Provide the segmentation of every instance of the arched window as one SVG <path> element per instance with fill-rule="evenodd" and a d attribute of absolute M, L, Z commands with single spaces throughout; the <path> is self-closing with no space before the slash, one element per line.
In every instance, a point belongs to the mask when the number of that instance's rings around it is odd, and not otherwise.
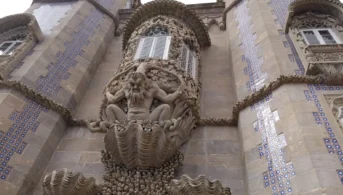
<path fill-rule="evenodd" d="M 182 50 L 181 53 L 181 67 L 194 78 L 195 78 L 196 74 L 196 68 L 197 62 L 196 53 L 189 48 L 186 44 L 183 44 Z"/>
<path fill-rule="evenodd" d="M 2 42 L 1 44 L 0 42 L 0 55 L 11 55 L 15 49 L 19 47 L 22 43 L 25 38 L 25 36 L 14 36 L 16 37 L 12 37 L 12 38 Z"/>
<path fill-rule="evenodd" d="M 142 59 L 155 58 L 160 59 L 164 59 L 164 60 L 168 59 L 169 48 L 170 46 L 171 37 L 166 29 L 159 26 L 156 26 L 146 33 L 145 37 L 142 37 L 139 42 L 137 50 L 134 58 L 135 60 Z"/>

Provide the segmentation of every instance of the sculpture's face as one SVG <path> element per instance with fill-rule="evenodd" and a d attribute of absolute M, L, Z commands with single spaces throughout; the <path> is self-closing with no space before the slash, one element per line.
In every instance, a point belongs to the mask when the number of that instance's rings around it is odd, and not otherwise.
<path fill-rule="evenodd" d="M 132 73 L 129 78 L 129 84 L 130 90 L 134 93 L 140 93 L 144 91 L 145 90 L 146 80 L 146 76 L 141 73 L 134 72 L 136 73 Z"/>
<path fill-rule="evenodd" d="M 146 94 L 147 90 L 147 79 L 145 75 L 141 73 L 137 72 L 134 72 L 129 75 L 128 80 L 129 93 L 129 97 L 132 103 L 137 103 L 143 100 Z"/>

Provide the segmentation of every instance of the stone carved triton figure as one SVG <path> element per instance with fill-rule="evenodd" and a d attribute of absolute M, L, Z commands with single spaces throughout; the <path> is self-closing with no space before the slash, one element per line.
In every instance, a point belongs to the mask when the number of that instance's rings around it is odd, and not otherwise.
<path fill-rule="evenodd" d="M 187 101 L 183 96 L 185 84 L 184 80 L 177 74 L 169 70 L 163 69 L 157 61 L 149 61 L 135 64 L 117 74 L 106 86 L 103 92 L 105 97 L 100 114 L 100 120 L 94 121 L 89 121 L 87 124 L 91 132 L 102 132 L 106 133 L 104 140 L 106 150 L 113 158 L 116 164 L 123 164 L 129 168 L 141 167 L 144 168 L 161 166 L 165 161 L 171 158 L 184 142 L 188 140 L 195 125 L 195 119 Z M 161 84 L 155 76 L 163 73 L 176 82 L 172 87 L 166 83 Z"/>
<path fill-rule="evenodd" d="M 158 121 L 164 124 L 164 128 L 169 128 L 174 129 L 180 119 L 171 119 L 172 115 L 172 109 L 170 104 L 174 102 L 178 102 L 183 98 L 181 97 L 184 83 L 176 74 L 158 67 L 157 62 L 155 61 L 150 63 L 141 63 L 143 64 L 133 66 L 114 77 L 105 88 L 104 93 L 108 104 L 102 113 L 103 121 L 90 121 L 87 125 L 92 132 L 106 132 L 108 128 L 112 128 L 114 123 L 120 123 L 120 121 L 142 121 L 151 123 Z M 167 73 L 179 79 L 180 84 L 179 88 L 174 93 L 168 94 L 155 83 L 148 79 L 145 73 L 151 69 L 156 69 Z M 110 92 L 109 88 L 110 84 L 124 74 L 127 74 L 125 78 L 125 84 L 116 92 L 114 94 Z M 127 100 L 127 113 L 117 105 L 121 100 Z M 151 110 L 154 99 L 161 100 L 162 104 Z M 127 73 L 135 67 L 137 71 Z"/>
<path fill-rule="evenodd" d="M 182 94 L 181 87 L 178 90 L 171 94 L 168 94 L 163 90 L 155 83 L 151 82 L 145 75 L 144 73 L 147 69 L 143 69 L 143 73 L 141 68 L 138 68 L 136 72 L 129 73 L 126 79 L 126 84 L 118 91 L 113 95 L 108 91 L 106 91 L 106 97 L 110 105 L 108 105 L 105 111 L 107 118 L 108 122 L 114 122 L 117 120 L 147 120 L 150 122 L 156 121 L 160 121 L 170 119 L 171 115 L 171 109 L 169 104 L 175 101 Z M 127 114 L 120 108 L 115 104 L 125 98 L 127 99 L 128 106 L 128 110 Z M 164 103 L 160 105 L 156 108 L 150 113 L 150 109 L 152 105 L 154 98 L 156 98 Z M 146 64 L 142 64 L 141 67 L 148 65 Z"/>

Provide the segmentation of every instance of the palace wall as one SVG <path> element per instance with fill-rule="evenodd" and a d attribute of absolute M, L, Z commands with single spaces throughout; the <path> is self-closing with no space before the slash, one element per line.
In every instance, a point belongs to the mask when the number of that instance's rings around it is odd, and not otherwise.
<path fill-rule="evenodd" d="M 329 86 L 321 84 L 284 84 L 260 101 L 240 111 L 238 126 L 243 148 L 245 174 L 246 194 L 272 194 L 276 193 L 295 194 L 315 194 L 319 193 L 334 194 L 342 193 L 342 160 L 340 145 L 343 141 L 342 131 L 332 111 L 332 99 L 342 94 L 340 86 Z M 280 1 L 276 0 L 268 1 L 261 0 L 251 1 L 243 0 L 227 13 L 227 26 L 232 54 L 234 79 L 238 100 L 242 100 L 248 95 L 259 90 L 263 85 L 267 85 L 276 80 L 282 75 L 304 75 L 304 67 L 297 54 L 290 36 L 284 34 L 284 30 L 287 19 L 289 1 Z"/>
<path fill-rule="evenodd" d="M 114 34 L 114 24 L 113 19 L 103 13 L 88 1 L 79 1 L 77 2 L 55 3 L 35 3 L 27 12 L 32 14 L 36 17 L 44 36 L 44 40 L 37 43 L 22 61 L 15 68 L 6 79 L 19 81 L 43 95 L 68 108 L 74 112 L 80 103 L 103 55 Z M 45 170 L 60 140 L 63 136 L 67 127 L 65 121 L 61 115 L 40 105 L 33 100 L 29 99 L 16 90 L 2 87 L 0 92 L 1 122 L 1 178 L 0 184 L 2 191 L 6 194 L 31 194 Z M 113 1 L 102 1 L 101 3 L 112 5 Z"/>
<path fill-rule="evenodd" d="M 233 195 L 246 194 L 339 194 L 343 192 L 343 154 L 340 143 L 343 143 L 341 120 L 343 87 L 320 84 L 294 83 L 283 84 L 261 100 L 239 111 L 238 126 L 196 126 L 190 139 L 180 148 L 184 156 L 184 163 L 178 172 L 177 179 L 184 173 L 194 178 L 201 174 L 207 175 L 211 180 L 218 179 L 225 186 L 229 187 Z M 45 39 L 40 42 L 31 40 L 30 51 L 5 79 L 19 81 L 56 102 L 70 109 L 75 118 L 84 120 L 98 118 L 104 96 L 103 89 L 120 67 L 124 54 L 122 50 L 123 36 L 115 36 L 116 21 L 118 9 L 125 6 L 126 1 L 98 0 L 61 3 L 34 3 L 27 12 L 35 15 Z M 200 118 L 233 118 L 235 104 L 252 94 L 258 94 L 260 89 L 283 76 L 293 75 L 304 76 L 306 72 L 307 62 L 301 61 L 297 52 L 298 48 L 294 36 L 284 35 L 291 0 L 243 0 L 239 1 L 227 0 L 226 7 L 237 2 L 226 14 L 226 30 L 219 30 L 219 24 L 210 24 L 208 32 L 212 43 L 210 47 L 201 48 L 200 53 L 201 70 L 199 80 L 201 84 L 200 99 Z M 7 194 L 42 194 L 43 175 L 66 168 L 71 171 L 80 171 L 87 177 L 94 177 L 98 184 L 103 182 L 105 171 L 104 165 L 101 161 L 101 152 L 105 147 L 103 134 L 90 133 L 89 128 L 68 126 L 64 116 L 39 104 L 16 90 L 1 85 L 0 90 L 0 187 Z M 107 9 L 98 8 L 97 3 Z"/>

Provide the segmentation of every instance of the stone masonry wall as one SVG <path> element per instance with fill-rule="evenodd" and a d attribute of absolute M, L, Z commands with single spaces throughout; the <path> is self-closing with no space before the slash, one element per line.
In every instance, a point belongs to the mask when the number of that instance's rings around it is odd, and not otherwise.
<path fill-rule="evenodd" d="M 45 40 L 37 44 L 33 49 L 12 72 L 9 79 L 20 81 L 42 94 L 71 109 L 75 109 L 81 101 L 97 66 L 102 59 L 109 40 L 113 37 L 114 31 L 113 20 L 98 10 L 87 1 L 81 1 L 63 5 L 64 9 L 58 9 L 59 3 L 52 3 L 53 9 L 45 4 L 35 4 L 27 11 L 31 13 L 38 13 L 38 22 L 45 27 Z M 17 91 L 0 88 L 0 105 L 1 109 L 0 118 L 1 122 L 0 133 L 1 146 L 0 155 L 0 187 L 5 194 L 32 194 L 52 155 L 66 129 L 66 125 L 63 119 L 55 112 L 46 108 L 23 96 Z M 51 19 L 49 24 L 44 22 L 44 15 L 48 18 L 51 10 L 58 11 L 53 17 L 60 17 L 55 20 Z"/>
<path fill-rule="evenodd" d="M 246 190 L 245 194 L 316 194 L 320 193 L 333 194 L 340 194 L 342 190 L 342 152 L 339 145 L 343 142 L 342 132 L 325 98 L 326 94 L 341 94 L 342 87 L 336 86 L 296 84 L 288 84 L 280 87 L 267 97 L 252 106 L 241 111 L 239 117 L 239 131 L 243 146 Z M 300 60 L 288 35 L 284 35 L 283 30 L 286 20 L 288 4 L 292 1 L 285 1 L 273 0 L 269 1 L 259 0 L 254 1 L 248 0 L 243 0 L 229 12 L 227 18 L 227 25 L 230 37 L 230 43 L 232 55 L 234 76 L 237 94 L 239 100 L 279 77 L 281 75 L 288 75 L 293 74 L 304 75 L 304 69 Z"/>

